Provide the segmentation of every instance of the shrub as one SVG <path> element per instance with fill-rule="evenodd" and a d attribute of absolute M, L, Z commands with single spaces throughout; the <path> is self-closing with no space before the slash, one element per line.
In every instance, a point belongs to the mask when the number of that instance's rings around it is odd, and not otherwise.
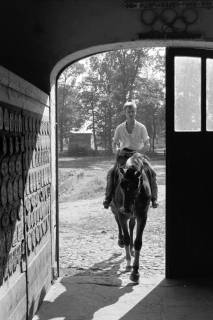
<path fill-rule="evenodd" d="M 84 148 L 86 147 L 76 146 L 74 147 L 73 148 L 68 150 L 67 155 L 70 156 L 89 156 L 96 155 L 96 154 L 95 150 Z"/>

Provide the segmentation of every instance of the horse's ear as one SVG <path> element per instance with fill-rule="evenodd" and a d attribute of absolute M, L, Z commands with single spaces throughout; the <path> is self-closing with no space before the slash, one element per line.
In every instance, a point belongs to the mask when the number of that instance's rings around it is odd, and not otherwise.
<path fill-rule="evenodd" d="M 135 174 L 136 177 L 139 178 L 141 174 L 141 172 L 140 171 L 136 171 Z"/>

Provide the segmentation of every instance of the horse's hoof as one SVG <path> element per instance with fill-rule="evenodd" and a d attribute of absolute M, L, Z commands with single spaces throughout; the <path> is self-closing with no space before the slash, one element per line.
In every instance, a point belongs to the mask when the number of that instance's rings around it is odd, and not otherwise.
<path fill-rule="evenodd" d="M 140 275 L 139 272 L 135 272 L 133 271 L 130 276 L 130 280 L 134 282 L 139 282 Z"/>
<path fill-rule="evenodd" d="M 118 246 L 122 248 L 124 248 L 124 240 L 122 239 L 118 239 Z"/>

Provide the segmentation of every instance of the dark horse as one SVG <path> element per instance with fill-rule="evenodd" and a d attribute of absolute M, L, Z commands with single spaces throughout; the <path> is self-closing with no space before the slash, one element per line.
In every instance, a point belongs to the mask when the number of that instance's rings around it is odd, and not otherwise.
<path fill-rule="evenodd" d="M 146 172 L 143 157 L 140 153 L 135 152 L 127 161 L 125 167 L 119 167 L 119 163 L 116 168 L 116 186 L 114 196 L 111 203 L 111 209 L 114 214 L 119 230 L 119 240 L 118 244 L 125 247 L 127 264 L 126 269 L 131 271 L 131 255 L 134 255 L 133 269 L 130 276 L 130 280 L 137 282 L 139 278 L 139 260 L 142 243 L 142 238 L 147 219 L 147 215 L 150 205 L 151 193 L 150 184 Z M 135 224 L 136 221 L 136 236 L 133 244 L 133 231 Z"/>

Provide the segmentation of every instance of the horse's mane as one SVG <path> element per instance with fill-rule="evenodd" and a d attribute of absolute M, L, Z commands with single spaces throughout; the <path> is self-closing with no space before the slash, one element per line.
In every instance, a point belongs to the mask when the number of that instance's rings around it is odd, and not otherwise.
<path fill-rule="evenodd" d="M 116 160 L 117 164 L 124 165 L 128 166 L 127 162 L 132 164 L 130 165 L 136 168 L 136 169 L 138 168 L 141 172 L 141 170 L 143 166 L 143 161 L 149 161 L 149 157 L 145 155 L 130 149 L 126 148 L 119 150 L 119 151 L 116 155 Z"/>
<path fill-rule="evenodd" d="M 126 165 L 127 168 L 132 167 L 134 167 L 136 170 L 141 172 L 143 168 L 143 164 L 144 156 L 141 154 L 137 152 L 136 152 L 127 160 Z"/>

